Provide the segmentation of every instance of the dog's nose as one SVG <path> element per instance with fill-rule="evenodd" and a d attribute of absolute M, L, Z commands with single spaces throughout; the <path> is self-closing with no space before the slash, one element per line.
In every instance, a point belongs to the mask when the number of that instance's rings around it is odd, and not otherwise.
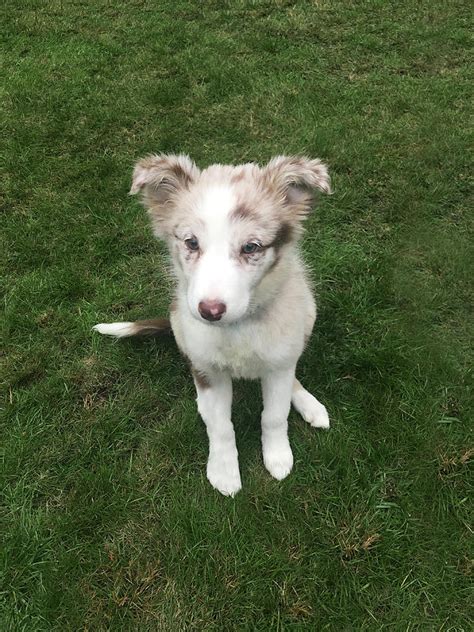
<path fill-rule="evenodd" d="M 226 310 L 226 305 L 221 302 L 212 300 L 210 301 L 203 301 L 199 302 L 198 308 L 200 313 L 203 318 L 209 321 L 219 321 Z"/>

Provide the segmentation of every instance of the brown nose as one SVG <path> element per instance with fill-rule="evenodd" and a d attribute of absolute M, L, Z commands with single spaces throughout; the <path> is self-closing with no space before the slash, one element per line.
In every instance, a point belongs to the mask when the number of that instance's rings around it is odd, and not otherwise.
<path fill-rule="evenodd" d="M 201 301 L 198 306 L 199 312 L 203 318 L 209 321 L 219 321 L 226 310 L 226 306 L 224 303 L 212 300 L 213 301 Z"/>

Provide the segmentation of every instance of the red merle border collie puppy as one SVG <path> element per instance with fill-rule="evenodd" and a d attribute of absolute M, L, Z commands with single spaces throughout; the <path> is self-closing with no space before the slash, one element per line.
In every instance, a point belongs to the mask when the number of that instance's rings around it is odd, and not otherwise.
<path fill-rule="evenodd" d="M 213 165 L 202 171 L 186 155 L 152 155 L 139 161 L 134 170 L 131 194 L 140 193 L 150 216 L 155 235 L 166 241 L 170 251 L 176 276 L 176 291 L 169 320 L 127 322 L 96 325 L 94 329 L 103 334 L 119 337 L 158 333 L 171 328 L 179 348 L 190 361 L 197 392 L 197 406 L 210 438 L 207 476 L 211 484 L 224 495 L 235 495 L 242 487 L 233 425 L 231 420 L 232 378 L 261 379 L 263 394 L 262 445 L 265 467 L 279 481 L 288 475 L 294 463 L 287 431 L 287 420 L 291 404 L 314 427 L 329 428 L 327 409 L 299 383 L 295 375 L 297 362 L 311 333 L 316 315 L 315 303 L 297 247 L 303 221 L 312 208 L 314 190 L 330 193 L 330 182 L 326 166 L 318 159 L 278 156 L 263 167 L 253 164 L 234 166 Z"/>

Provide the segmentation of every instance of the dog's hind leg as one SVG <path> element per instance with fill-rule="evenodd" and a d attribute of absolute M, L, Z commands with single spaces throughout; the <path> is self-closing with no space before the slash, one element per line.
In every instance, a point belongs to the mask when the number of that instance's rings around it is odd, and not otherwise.
<path fill-rule="evenodd" d="M 209 456 L 207 466 L 207 477 L 212 486 L 224 495 L 233 497 L 241 488 L 241 481 L 238 460 L 238 456 L 233 425 L 231 421 L 232 383 L 230 375 L 215 372 L 208 376 L 192 368 L 197 394 L 198 410 L 206 426 L 209 442 Z"/>
<path fill-rule="evenodd" d="M 299 381 L 295 378 L 293 385 L 292 398 L 292 404 L 306 422 L 308 422 L 311 426 L 321 428 L 329 428 L 330 423 L 327 411 L 324 405 L 319 402 L 316 398 L 305 389 L 303 387 Z"/>

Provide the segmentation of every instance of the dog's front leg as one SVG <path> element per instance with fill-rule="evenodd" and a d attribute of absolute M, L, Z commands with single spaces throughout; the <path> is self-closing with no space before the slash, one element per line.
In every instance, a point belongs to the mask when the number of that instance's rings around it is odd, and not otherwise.
<path fill-rule="evenodd" d="M 221 373 L 207 374 L 205 378 L 198 374 L 193 375 L 196 384 L 198 410 L 206 426 L 209 442 L 209 457 L 207 467 L 207 477 L 213 487 L 224 495 L 234 496 L 241 488 L 241 483 L 234 429 L 231 420 L 232 390 L 232 382 L 229 375 Z"/>
<path fill-rule="evenodd" d="M 295 367 L 285 370 L 271 371 L 262 378 L 262 390 L 264 407 L 261 420 L 262 426 L 262 447 L 265 466 L 272 476 L 279 480 L 285 478 L 291 471 L 293 464 L 293 457 L 288 438 L 288 416 L 290 408 L 292 390 L 295 374 Z"/>

